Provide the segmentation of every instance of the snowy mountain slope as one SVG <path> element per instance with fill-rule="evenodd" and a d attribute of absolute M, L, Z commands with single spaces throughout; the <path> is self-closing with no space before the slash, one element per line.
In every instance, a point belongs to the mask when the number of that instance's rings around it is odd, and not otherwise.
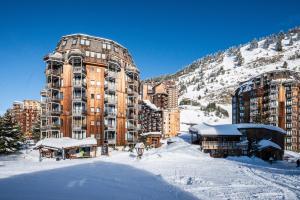
<path fill-rule="evenodd" d="M 300 27 L 291 30 L 285 33 L 280 32 L 279 34 L 268 36 L 259 40 L 254 40 L 246 44 L 231 48 L 201 58 L 174 74 L 153 78 L 151 80 L 156 81 L 172 79 L 176 81 L 180 89 L 180 95 L 179 102 L 185 99 L 191 99 L 202 104 L 206 104 L 209 102 L 215 102 L 225 106 L 230 112 L 231 96 L 240 83 L 260 74 L 273 70 L 286 68 L 291 70 L 300 71 Z M 211 121 L 205 115 L 201 121 Z M 228 121 L 232 120 L 230 115 Z"/>
<path fill-rule="evenodd" d="M 233 47 L 223 52 L 219 52 L 214 55 L 200 59 L 192 64 L 194 70 L 190 69 L 191 65 L 186 68 L 187 73 L 182 74 L 176 78 L 178 84 L 181 89 L 180 100 L 184 98 L 189 98 L 197 100 L 204 100 L 209 102 L 214 101 L 225 104 L 230 103 L 231 99 L 230 96 L 237 87 L 239 83 L 265 72 L 285 68 L 297 71 L 300 71 L 300 27 L 287 33 L 282 33 L 264 38 L 259 41 L 254 40 L 247 44 L 237 47 Z"/>

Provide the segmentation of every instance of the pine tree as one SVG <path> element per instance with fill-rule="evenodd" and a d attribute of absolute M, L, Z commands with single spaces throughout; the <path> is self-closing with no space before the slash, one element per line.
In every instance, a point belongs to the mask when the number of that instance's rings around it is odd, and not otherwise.
<path fill-rule="evenodd" d="M 264 42 L 263 47 L 264 49 L 268 49 L 271 42 L 270 41 L 267 37 Z"/>
<path fill-rule="evenodd" d="M 288 64 L 286 61 L 284 62 L 282 67 L 285 68 L 287 68 Z"/>
<path fill-rule="evenodd" d="M 0 154 L 10 153 L 15 152 L 20 149 L 21 145 L 23 141 L 23 137 L 19 127 L 17 124 L 12 122 L 12 118 L 9 112 L 6 112 L 3 117 L 0 118 Z"/>
<path fill-rule="evenodd" d="M 239 49 L 236 54 L 236 58 L 237 66 L 241 66 L 244 62 L 244 59 L 241 53 L 240 49 Z"/>
<path fill-rule="evenodd" d="M 32 132 L 32 139 L 35 141 L 39 141 L 41 136 L 41 128 L 40 130 L 41 124 L 40 119 L 38 119 L 36 123 L 33 125 Z"/>
<path fill-rule="evenodd" d="M 278 39 L 275 46 L 275 50 L 278 51 L 282 51 L 282 42 L 280 38 L 278 38 Z"/>
<path fill-rule="evenodd" d="M 249 46 L 248 50 L 252 50 L 256 48 L 258 48 L 258 43 L 256 39 L 255 39 L 253 40 L 252 40 Z"/>

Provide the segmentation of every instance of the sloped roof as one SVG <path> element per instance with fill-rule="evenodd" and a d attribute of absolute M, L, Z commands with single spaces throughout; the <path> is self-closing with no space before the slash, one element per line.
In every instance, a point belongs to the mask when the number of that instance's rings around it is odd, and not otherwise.
<path fill-rule="evenodd" d="M 269 140 L 263 139 L 259 141 L 258 144 L 258 150 L 262 150 L 266 148 L 273 147 L 273 148 L 281 150 L 281 147 L 277 144 Z"/>
<path fill-rule="evenodd" d="M 211 125 L 210 125 L 206 123 L 200 123 L 202 124 L 195 125 L 189 128 L 190 131 L 198 133 L 200 135 L 234 135 L 239 136 L 237 135 L 242 135 L 239 129 L 244 129 L 242 128 L 248 129 L 252 128 L 265 129 L 272 130 L 278 132 L 282 134 L 286 134 L 286 131 L 278 127 L 269 125 L 259 124 L 250 123 L 234 124 Z"/>
<path fill-rule="evenodd" d="M 242 135 L 240 131 L 234 126 L 231 124 L 214 125 L 210 125 L 206 123 L 200 123 L 202 124 L 195 125 L 189 128 L 190 131 L 198 133 L 199 135 L 208 136 L 219 136 L 217 135 L 224 136 L 240 136 Z"/>
<path fill-rule="evenodd" d="M 67 148 L 81 146 L 90 146 L 97 145 L 97 141 L 95 138 L 91 138 L 91 137 L 79 140 L 80 139 L 76 139 L 65 137 L 61 138 L 46 138 L 39 141 L 35 146 L 35 148 L 37 148 L 43 146 L 55 148 L 59 149 L 63 148 Z"/>

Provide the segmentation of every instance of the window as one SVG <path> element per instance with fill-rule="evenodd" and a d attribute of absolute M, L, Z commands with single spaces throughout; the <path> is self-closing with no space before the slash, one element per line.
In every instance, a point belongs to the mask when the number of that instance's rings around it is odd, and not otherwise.
<path fill-rule="evenodd" d="M 100 68 L 97 68 L 97 72 L 100 72 Z"/>
<path fill-rule="evenodd" d="M 90 45 L 90 40 L 86 40 L 85 45 L 88 46 Z"/>
<path fill-rule="evenodd" d="M 117 46 L 115 46 L 114 49 L 115 52 L 119 52 L 119 50 Z"/>
<path fill-rule="evenodd" d="M 98 120 L 96 123 L 97 126 L 100 126 L 101 124 L 100 120 L 99 122 Z"/>
<path fill-rule="evenodd" d="M 99 60 L 101 58 L 101 54 L 100 53 L 96 53 L 96 56 Z"/>
<path fill-rule="evenodd" d="M 94 95 L 95 94 L 91 93 L 91 99 L 94 99 Z"/>
<path fill-rule="evenodd" d="M 90 52 L 88 51 L 85 52 L 85 53 L 88 58 L 90 56 Z"/>
<path fill-rule="evenodd" d="M 76 45 L 77 43 L 77 39 L 73 39 L 72 44 L 72 45 Z"/>
<path fill-rule="evenodd" d="M 91 85 L 95 85 L 95 81 L 93 80 L 90 81 Z"/>
<path fill-rule="evenodd" d="M 96 112 L 99 113 L 100 112 L 100 108 L 96 108 Z"/>
<path fill-rule="evenodd" d="M 85 44 L 85 40 L 83 39 L 81 39 L 80 42 L 81 45 L 84 45 Z"/>
<path fill-rule="evenodd" d="M 100 81 L 97 81 L 96 84 L 98 86 L 100 86 Z"/>
<path fill-rule="evenodd" d="M 92 125 L 95 125 L 95 123 L 92 119 L 90 124 Z"/>
<path fill-rule="evenodd" d="M 94 107 L 91 107 L 90 109 L 93 114 L 95 112 Z"/>
<path fill-rule="evenodd" d="M 107 44 L 107 49 L 110 50 L 111 49 L 111 45 L 109 44 Z"/>
<path fill-rule="evenodd" d="M 99 93 L 98 95 L 97 93 L 96 99 L 99 100 L 101 98 Z"/>
<path fill-rule="evenodd" d="M 102 59 L 106 59 L 106 54 L 102 54 Z"/>
<path fill-rule="evenodd" d="M 63 79 L 61 79 L 61 85 L 63 88 L 64 83 L 63 85 Z"/>
<path fill-rule="evenodd" d="M 103 43 L 102 48 L 105 49 L 107 48 L 107 44 L 105 43 Z"/>
<path fill-rule="evenodd" d="M 95 57 L 95 53 L 94 52 L 90 52 L 90 56 L 93 57 Z"/>

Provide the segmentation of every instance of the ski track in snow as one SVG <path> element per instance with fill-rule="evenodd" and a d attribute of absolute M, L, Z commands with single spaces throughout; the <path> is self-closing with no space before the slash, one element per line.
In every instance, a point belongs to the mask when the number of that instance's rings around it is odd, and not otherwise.
<path fill-rule="evenodd" d="M 261 199 L 265 200 L 294 199 L 300 199 L 300 170 L 292 164 L 281 161 L 271 165 L 257 158 L 239 157 L 230 157 L 226 159 L 215 159 L 199 151 L 199 146 L 186 143 L 188 137 L 184 134 L 183 139 L 177 138 L 175 143 L 146 151 L 142 159 L 138 161 L 133 153 L 118 151 L 113 151 L 109 157 L 100 157 L 93 159 L 71 160 L 60 161 L 46 160 L 39 162 L 36 152 L 30 152 L 24 159 L 24 154 L 14 156 L 0 157 L 0 170 L 0 193 L 4 195 L 6 199 L 18 199 L 17 191 L 21 192 L 30 199 L 35 199 L 31 193 L 37 192 L 33 184 L 39 182 L 47 187 L 46 181 L 66 189 L 57 189 L 60 195 L 70 195 L 70 191 L 75 194 L 63 199 L 80 199 L 83 195 L 77 190 L 83 190 L 87 199 L 94 197 L 104 197 L 112 199 L 162 199 L 193 199 L 197 198 L 206 200 L 213 199 Z M 47 192 L 52 191 L 41 188 L 38 192 Z M 24 176 L 27 181 L 24 188 Z M 154 191 L 155 195 L 148 191 Z M 53 196 L 59 199 L 59 195 Z M 98 192 L 93 191 L 96 187 Z M 93 185 L 91 188 L 86 185 Z M 40 195 L 46 196 L 49 193 Z"/>

